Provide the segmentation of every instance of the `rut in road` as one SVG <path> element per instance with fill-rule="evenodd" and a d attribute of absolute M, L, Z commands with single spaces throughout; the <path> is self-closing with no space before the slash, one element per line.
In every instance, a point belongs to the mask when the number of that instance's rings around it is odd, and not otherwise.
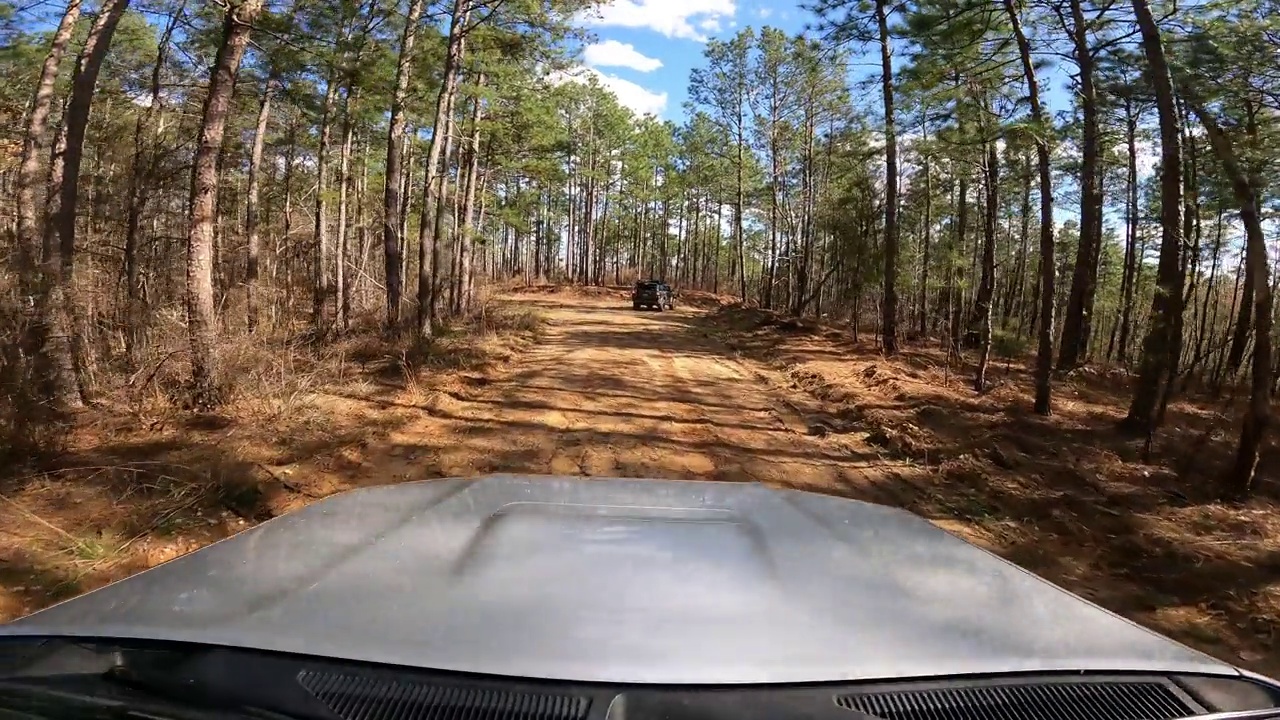
<path fill-rule="evenodd" d="M 737 357 L 709 331 L 706 319 L 696 310 L 638 312 L 616 299 L 518 296 L 511 301 L 533 304 L 547 323 L 541 343 L 497 377 L 471 378 L 465 390 L 433 397 L 428 416 L 395 431 L 387 438 L 391 457 L 406 463 L 408 477 L 422 476 L 411 468 L 414 462 L 427 462 L 434 476 L 462 476 L 498 472 L 745 481 L 867 497 L 884 474 L 885 463 L 852 434 L 810 434 L 811 427 L 780 383 L 771 381 L 769 371 Z"/>

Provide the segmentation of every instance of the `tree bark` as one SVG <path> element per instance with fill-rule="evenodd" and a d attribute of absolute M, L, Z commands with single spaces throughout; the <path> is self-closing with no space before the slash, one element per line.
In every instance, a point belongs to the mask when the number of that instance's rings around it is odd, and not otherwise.
<path fill-rule="evenodd" d="M 126 328 L 125 332 L 126 354 L 131 366 L 137 367 L 146 337 L 146 320 L 143 306 L 141 266 L 139 255 L 142 216 L 149 197 L 149 175 L 155 168 L 154 153 L 149 156 L 146 149 L 146 136 L 152 128 L 153 120 L 163 101 L 161 90 L 161 72 L 166 61 L 168 47 L 179 18 L 186 6 L 183 1 L 170 17 L 159 40 L 150 80 L 149 103 L 137 119 L 134 130 L 133 155 L 128 192 L 129 205 L 126 218 L 126 231 L 124 253 L 124 270 L 126 290 Z"/>
<path fill-rule="evenodd" d="M 1131 320 L 1133 312 L 1133 301 L 1138 269 L 1143 259 L 1137 254 L 1138 238 L 1138 196 L 1136 135 L 1138 119 L 1132 108 L 1132 100 L 1126 100 L 1126 137 L 1128 164 L 1127 175 L 1125 267 L 1122 282 L 1122 304 L 1119 337 L 1118 357 L 1120 364 L 1127 367 L 1129 354 Z"/>
<path fill-rule="evenodd" d="M 217 329 L 213 289 L 213 229 L 218 190 L 218 157 L 222 147 L 230 104 L 240 63 L 248 43 L 252 24 L 262 9 L 262 0 L 243 0 L 240 4 L 229 9 L 224 20 L 222 40 L 213 64 L 203 111 L 199 140 L 193 164 L 190 198 L 190 219 L 186 278 L 188 335 L 190 348 L 192 373 L 191 400 L 196 408 L 216 407 L 221 398 L 218 372 L 216 338 Z"/>
<path fill-rule="evenodd" d="M 32 98 L 15 185 L 15 192 L 18 263 L 17 269 L 20 291 L 23 295 L 30 295 L 35 291 L 38 267 L 41 259 L 41 244 L 40 209 L 37 196 L 42 158 L 48 154 L 50 146 L 49 121 L 54 101 L 59 68 L 81 11 L 82 0 L 70 0 L 56 30 L 42 66 L 37 86 Z"/>
<path fill-rule="evenodd" d="M 1029 250 L 1032 182 L 1033 176 L 1030 156 L 1023 154 L 1024 163 L 1021 175 L 1023 182 L 1023 191 L 1021 201 L 1020 236 L 1020 250 L 1017 262 L 1015 284 L 1016 301 L 1017 333 L 1021 337 L 1026 315 L 1026 276 L 1029 265 Z"/>
<path fill-rule="evenodd" d="M 328 168 L 338 85 L 338 71 L 336 63 L 329 70 L 321 117 L 319 144 L 317 152 L 316 189 L 314 211 L 314 238 L 316 249 L 316 274 L 313 287 L 313 328 L 316 337 L 324 337 L 330 330 L 330 305 L 332 298 L 331 272 L 333 251 L 328 231 Z"/>
<path fill-rule="evenodd" d="M 882 339 L 884 352 L 891 355 L 897 352 L 897 327 L 898 299 L 896 286 L 898 254 L 898 166 L 892 66 L 891 42 L 887 17 L 887 0 L 875 0 L 875 11 L 879 35 L 882 76 L 881 80 L 885 127 L 885 174 L 884 255 L 884 281 L 882 311 Z"/>
<path fill-rule="evenodd" d="M 1205 129 L 1214 151 L 1228 177 L 1246 233 L 1245 249 L 1247 277 L 1254 284 L 1254 347 L 1252 363 L 1251 393 L 1248 407 L 1244 415 L 1237 455 L 1231 471 L 1223 478 L 1221 490 L 1224 497 L 1237 500 L 1247 498 L 1252 492 L 1260 448 L 1270 423 L 1272 360 L 1272 294 L 1269 279 L 1268 257 L 1258 203 L 1257 181 L 1238 159 L 1231 142 L 1216 120 L 1190 92 L 1184 92 L 1187 101 Z"/>
<path fill-rule="evenodd" d="M 744 121 L 740 109 L 739 116 L 737 146 L 736 183 L 736 192 L 734 208 L 734 229 L 739 273 L 740 295 L 743 302 L 747 302 L 747 269 L 745 263 L 744 236 L 745 185 L 745 139 L 743 129 Z M 739 93 L 739 107 L 741 107 L 741 98 L 742 92 L 740 88 Z"/>
<path fill-rule="evenodd" d="M 399 261 L 400 270 L 399 277 L 401 302 L 397 306 L 398 318 L 403 302 L 403 289 L 408 287 L 410 259 L 413 255 L 410 246 L 411 237 L 409 230 L 414 197 L 413 185 L 414 162 L 416 158 L 412 139 L 417 137 L 415 129 L 411 126 L 402 141 L 403 167 L 401 193 L 401 207 L 399 223 L 400 254 Z"/>
<path fill-rule="evenodd" d="M 257 329 L 259 318 L 257 291 L 259 276 L 260 242 L 258 223 L 261 166 L 265 147 L 265 138 L 270 118 L 271 105 L 278 88 L 278 80 L 273 73 L 268 78 L 264 87 L 259 107 L 248 170 L 246 197 L 246 218 L 247 262 L 245 283 L 246 297 L 247 329 L 252 335 Z"/>
<path fill-rule="evenodd" d="M 439 241 L 443 218 L 438 217 L 446 207 L 444 197 L 447 181 L 442 182 L 447 172 L 453 105 L 457 90 L 457 79 L 465 49 L 465 29 L 468 13 L 466 0 L 453 0 L 442 82 L 437 98 L 431 141 L 425 165 L 425 177 L 418 252 L 419 264 L 417 297 L 418 301 L 416 334 L 420 340 L 429 340 L 433 335 L 436 316 L 436 273 L 439 261 Z M 442 153 L 445 167 L 441 170 Z M 436 217 L 430 222 L 433 211 Z"/>
<path fill-rule="evenodd" d="M 351 304 L 349 272 L 349 242 L 348 223 L 352 176 L 350 169 L 354 138 L 354 120 L 352 115 L 358 102 L 359 90 L 349 80 L 343 103 L 342 143 L 340 147 L 338 177 L 339 191 L 335 249 L 335 287 L 337 322 L 339 328 L 344 331 L 350 326 L 348 314 Z"/>
<path fill-rule="evenodd" d="M 284 292 L 276 294 L 276 301 L 272 303 L 273 311 L 273 325 L 277 322 L 275 315 L 275 309 L 279 304 L 290 321 L 293 309 L 292 296 L 292 276 L 294 264 L 289 257 L 288 249 L 291 240 L 293 224 L 293 202 L 295 186 L 294 180 L 297 163 L 298 147 L 299 120 L 296 115 L 290 122 L 287 134 L 287 147 L 284 160 L 283 195 L 283 227 L 275 245 L 273 272 L 273 284 L 279 287 L 279 266 L 284 264 Z"/>
<path fill-rule="evenodd" d="M 1210 304 L 1213 298 L 1217 277 L 1221 252 L 1224 210 L 1225 203 L 1219 197 L 1215 223 L 1216 229 L 1210 268 L 1199 312 L 1199 326 L 1196 332 L 1194 350 L 1191 355 L 1190 365 L 1186 370 L 1183 386 L 1184 391 L 1189 387 L 1192 376 L 1205 360 L 1208 353 L 1203 352 L 1209 326 Z"/>
<path fill-rule="evenodd" d="M 468 160 L 461 228 L 461 239 L 459 257 L 458 298 L 456 310 L 460 313 L 466 313 L 470 310 L 472 275 L 472 257 L 475 229 L 473 216 L 477 191 L 480 184 L 479 169 L 481 138 L 481 126 L 484 108 L 480 92 L 486 81 L 485 74 L 480 72 L 476 81 L 477 92 L 472 105 L 472 133 L 469 139 Z"/>
<path fill-rule="evenodd" d="M 925 155 L 923 162 L 924 184 L 924 209 L 922 251 L 919 298 L 920 310 L 918 325 L 918 331 L 922 341 L 927 335 L 927 324 L 929 312 L 928 274 L 933 222 L 932 213 L 932 176 L 929 155 Z"/>
<path fill-rule="evenodd" d="M 351 281 L 351 295 L 356 298 L 360 307 L 368 306 L 368 300 L 365 291 L 368 286 L 368 265 L 370 250 L 370 236 L 367 213 L 368 180 L 369 172 L 370 139 L 367 132 L 363 138 L 363 148 L 360 154 L 360 174 L 356 189 L 356 212 L 357 244 L 355 272 Z M 348 316 L 353 311 L 349 307 Z"/>
<path fill-rule="evenodd" d="M 1162 423 L 1163 391 L 1168 386 L 1179 340 L 1175 335 L 1181 310 L 1183 277 L 1181 263 L 1182 241 L 1182 181 L 1181 124 L 1171 77 L 1159 29 L 1147 0 L 1131 0 L 1142 38 L 1142 45 L 1155 95 L 1159 119 L 1162 150 L 1161 187 L 1161 246 L 1148 332 L 1144 340 L 1139 372 L 1128 414 L 1121 425 L 1127 429 L 1150 434 Z"/>
<path fill-rule="evenodd" d="M 57 185 L 58 198 L 52 226 L 58 240 L 47 245 L 44 311 L 46 334 L 43 351 L 51 367 L 51 400 L 61 408 L 74 408 L 83 405 L 85 394 L 78 375 L 83 362 L 83 341 L 75 327 L 81 308 L 76 281 L 76 221 L 80 174 L 85 140 L 98 75 L 120 19 L 128 5 L 128 0 L 104 0 L 79 56 L 58 144 L 63 151 L 54 159 L 50 177 L 60 179 Z"/>
<path fill-rule="evenodd" d="M 1052 415 L 1051 377 L 1053 362 L 1056 263 L 1055 259 L 1052 187 L 1052 174 L 1047 126 L 1039 94 L 1039 86 L 1029 44 L 1022 28 L 1018 11 L 1013 0 L 1003 0 L 1016 39 L 1031 107 L 1031 118 L 1036 127 L 1035 139 L 1040 191 L 1040 273 L 1039 277 L 1040 309 L 1037 321 L 1038 339 L 1037 361 L 1035 372 L 1035 412 L 1045 416 Z"/>
<path fill-rule="evenodd" d="M 401 321 L 400 305 L 403 291 L 402 280 L 405 232 L 407 225 L 401 224 L 406 197 L 401 194 L 403 149 L 406 143 L 405 124 L 405 109 L 412 69 L 413 51 L 425 0 L 410 0 L 406 22 L 402 35 L 388 128 L 384 182 L 383 240 L 386 292 L 386 324 L 389 331 L 398 331 Z"/>
<path fill-rule="evenodd" d="M 1063 319 L 1062 337 L 1058 362 L 1059 370 L 1068 371 L 1085 361 L 1091 332 L 1092 314 L 1096 289 L 1101 245 L 1103 196 L 1099 181 L 1100 135 L 1098 102 L 1094 81 L 1094 62 L 1081 0 L 1070 0 L 1074 52 L 1080 72 L 1080 96 L 1083 130 L 1080 179 L 1081 203 L 1079 240 L 1068 303 Z"/>
<path fill-rule="evenodd" d="M 985 376 L 991 349 L 991 325 L 995 278 L 995 239 L 999 206 L 999 158 L 995 142 L 991 141 L 988 145 L 985 164 L 986 176 L 986 210 L 984 224 L 984 236 L 980 287 L 977 294 L 977 302 L 979 317 L 979 357 L 974 382 L 974 390 L 980 393 L 985 390 Z"/>
<path fill-rule="evenodd" d="M 960 275 L 953 261 L 948 265 L 952 276 L 948 286 L 951 297 L 951 303 L 948 334 L 950 351 L 958 354 L 961 350 L 964 332 L 963 320 L 965 305 L 963 293 L 958 281 Z M 969 180 L 967 167 L 958 179 L 955 225 L 955 255 L 963 252 L 968 230 L 968 210 Z"/>
<path fill-rule="evenodd" d="M 1228 377 L 1233 377 L 1242 365 L 1249 338 L 1249 331 L 1253 323 L 1253 311 L 1256 304 L 1256 279 L 1252 273 L 1246 272 L 1241 290 L 1241 298 L 1232 338 L 1226 361 L 1226 372 Z"/>
<path fill-rule="evenodd" d="M 457 132 L 455 112 L 458 79 L 455 71 L 452 88 L 448 99 L 447 112 L 443 129 L 444 137 L 440 171 L 436 174 L 435 193 L 435 204 L 430 241 L 430 277 L 428 311 L 429 322 L 432 327 L 439 321 L 442 302 L 442 282 L 444 274 L 442 270 L 442 247 L 451 230 L 457 227 L 456 188 L 450 189 L 450 168 L 455 148 L 454 138 Z M 420 288 L 420 303 L 422 297 Z"/>

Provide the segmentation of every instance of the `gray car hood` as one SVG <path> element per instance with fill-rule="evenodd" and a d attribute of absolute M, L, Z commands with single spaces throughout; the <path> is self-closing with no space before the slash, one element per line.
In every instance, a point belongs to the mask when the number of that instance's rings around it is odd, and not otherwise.
<path fill-rule="evenodd" d="M 493 476 L 472 480 L 451 479 L 365 489 L 324 500 L 146 572 L 0 627 L 0 636 L 49 635 L 190 641 L 444 670 L 576 681 L 727 684 L 838 681 L 1026 671 L 1126 670 L 1236 674 L 1234 669 L 1105 611 L 899 509 L 752 484 Z"/>

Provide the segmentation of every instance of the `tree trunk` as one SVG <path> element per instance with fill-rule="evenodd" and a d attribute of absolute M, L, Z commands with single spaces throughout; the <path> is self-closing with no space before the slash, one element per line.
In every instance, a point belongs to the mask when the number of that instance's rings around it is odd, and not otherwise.
<path fill-rule="evenodd" d="M 480 72 L 476 81 L 477 92 L 472 105 L 472 132 L 468 142 L 468 163 L 461 228 L 461 245 L 459 255 L 458 299 L 457 308 L 458 313 L 466 313 L 470 310 L 472 267 L 472 257 L 475 229 L 473 222 L 476 195 L 479 183 L 479 168 L 481 137 L 481 126 L 484 108 L 479 90 L 485 85 L 485 74 Z"/>
<path fill-rule="evenodd" d="M 995 278 L 995 241 L 999 203 L 999 158 L 995 142 L 988 142 L 986 161 L 986 210 L 984 224 L 984 238 L 982 254 L 981 284 L 977 296 L 979 336 L 979 356 L 974 383 L 974 390 L 980 393 L 985 390 L 985 376 L 991 349 L 991 325 Z"/>
<path fill-rule="evenodd" d="M 138 366 L 146 333 L 146 320 L 143 306 L 141 266 L 139 255 L 142 216 L 149 197 L 149 173 L 155 169 L 154 153 L 149 158 L 146 148 L 146 136 L 152 128 L 153 119 L 163 101 L 161 90 L 161 73 L 165 64 L 170 40 L 185 6 L 184 1 L 171 15 L 159 40 L 150 80 L 149 102 L 136 121 L 134 135 L 132 169 L 129 182 L 124 255 L 124 270 L 126 290 L 126 355 L 132 368 Z"/>
<path fill-rule="evenodd" d="M 15 191 L 18 263 L 17 269 L 20 291 L 24 296 L 34 293 L 41 252 L 40 208 L 37 197 L 37 187 L 40 181 L 41 160 L 49 153 L 49 121 L 55 96 L 57 78 L 60 65 L 80 14 L 82 0 L 70 0 L 50 44 L 31 103 L 15 185 Z"/>
<path fill-rule="evenodd" d="M 419 234 L 418 303 L 416 332 L 420 340 L 429 340 L 433 335 L 436 316 L 435 299 L 435 277 L 439 259 L 439 240 L 443 219 L 438 217 L 445 208 L 443 195 L 447 182 L 441 182 L 447 174 L 449 135 L 454 98 L 457 91 L 457 77 L 465 48 L 466 0 L 454 0 L 452 9 L 442 82 L 437 98 L 431 141 L 425 165 L 422 214 Z M 433 209 L 436 216 L 434 224 L 429 222 Z M 442 150 L 446 167 L 440 169 Z"/>
<path fill-rule="evenodd" d="M 1127 368 L 1129 353 L 1131 320 L 1133 311 L 1133 301 L 1138 269 L 1141 265 L 1142 259 L 1137 252 L 1138 238 L 1138 196 L 1136 135 L 1138 118 L 1133 111 L 1131 100 L 1126 100 L 1126 136 L 1128 161 L 1127 176 L 1125 266 L 1122 281 L 1122 302 L 1118 349 L 1119 362 Z"/>
<path fill-rule="evenodd" d="M 435 204 L 430 242 L 430 280 L 428 309 L 430 326 L 435 326 L 440 315 L 442 292 L 442 247 L 445 239 L 457 225 L 455 197 L 458 188 L 450 188 L 450 167 L 455 147 L 454 140 L 458 124 L 455 117 L 455 105 L 457 94 L 457 74 L 455 73 L 452 90 L 448 99 L 447 113 L 443 130 L 444 138 L 440 172 L 436 175 Z M 420 288 L 420 303 L 422 297 Z"/>
<path fill-rule="evenodd" d="M 348 314 L 351 304 L 349 270 L 349 244 L 348 221 L 352 176 L 350 169 L 354 138 L 354 121 L 352 115 L 358 102 L 359 89 L 352 86 L 350 80 L 344 97 L 343 110 L 342 143 L 340 149 L 338 177 L 339 190 L 335 248 L 335 288 L 337 320 L 338 327 L 344 331 L 350 327 Z"/>
<path fill-rule="evenodd" d="M 1017 315 L 1017 334 L 1021 337 L 1026 315 L 1025 308 L 1027 304 L 1026 297 L 1026 276 L 1029 265 L 1029 244 L 1032 184 L 1033 176 L 1030 156 L 1023 154 L 1024 164 L 1022 171 L 1023 191 L 1021 200 L 1020 249 L 1016 270 L 1016 308 L 1013 313 Z"/>
<path fill-rule="evenodd" d="M 1052 169 L 1050 163 L 1050 151 L 1045 118 L 1040 99 L 1038 82 L 1029 44 L 1022 28 L 1015 0 L 1003 0 L 1016 38 L 1031 108 L 1031 118 L 1037 129 L 1035 139 L 1039 178 L 1040 202 L 1040 272 L 1039 277 L 1040 311 L 1037 321 L 1038 339 L 1037 361 L 1035 372 L 1035 412 L 1045 416 L 1052 415 L 1051 377 L 1053 362 L 1056 264 L 1055 259 L 1052 187 Z"/>
<path fill-rule="evenodd" d="M 424 0 L 410 0 L 406 22 L 402 35 L 388 128 L 384 182 L 383 244 L 384 250 L 386 301 L 386 323 L 389 331 L 398 331 L 401 320 L 400 309 L 402 293 L 402 270 L 405 233 L 401 225 L 402 203 L 407 204 L 401 192 L 402 150 L 406 142 L 405 125 L 405 107 L 411 75 L 413 52 Z"/>
<path fill-rule="evenodd" d="M 1232 338 L 1226 362 L 1226 370 L 1228 378 L 1234 376 L 1242 365 L 1249 337 L 1249 331 L 1253 322 L 1253 310 L 1256 304 L 1256 279 L 1252 273 L 1246 272 L 1241 292 L 1241 298 Z"/>
<path fill-rule="evenodd" d="M 278 80 L 274 77 L 268 77 L 261 97 L 248 169 L 246 208 L 247 264 L 245 281 L 246 299 L 247 327 L 249 333 L 254 333 L 258 327 L 259 315 L 257 292 L 258 288 L 260 251 L 259 224 L 259 203 L 261 167 L 273 98 L 278 89 Z"/>
<path fill-rule="evenodd" d="M 1199 265 L 1202 238 L 1200 232 L 1198 195 L 1196 189 L 1198 183 L 1196 146 L 1194 137 L 1186 130 L 1183 137 L 1183 194 L 1184 204 L 1182 237 L 1185 242 L 1179 260 L 1179 274 L 1185 278 L 1190 270 L 1189 282 L 1184 280 L 1186 289 L 1179 301 L 1179 312 L 1175 318 L 1175 326 L 1172 334 L 1176 341 L 1171 350 L 1171 367 L 1169 371 L 1168 388 L 1162 397 L 1162 405 L 1158 412 L 1159 417 L 1164 417 L 1166 407 L 1174 390 L 1174 382 L 1181 371 L 1186 306 L 1189 302 L 1194 316 L 1195 306 L 1193 300 L 1202 272 Z M 1190 113 L 1182 111 L 1184 131 L 1191 122 Z"/>
<path fill-rule="evenodd" d="M 744 145 L 745 141 L 742 130 L 742 118 L 739 116 L 739 129 L 737 141 L 736 186 L 736 192 L 734 210 L 734 228 L 740 280 L 740 293 L 743 303 L 748 301 L 744 243 L 745 175 L 745 152 Z"/>
<path fill-rule="evenodd" d="M 366 133 L 363 139 L 363 149 L 360 155 L 360 178 L 358 182 L 356 195 L 357 263 L 352 281 L 351 293 L 355 298 L 360 308 L 368 307 L 369 301 L 366 291 L 368 287 L 368 265 L 371 246 L 367 212 L 369 165 L 369 157 L 371 146 L 369 135 Z"/>
<path fill-rule="evenodd" d="M 51 367 L 51 401 L 64 409 L 82 406 L 85 393 L 78 376 L 83 362 L 83 341 L 75 325 L 82 308 L 76 282 L 76 223 L 79 183 L 85 137 L 98 75 L 119 21 L 128 5 L 128 0 L 104 0 L 79 56 L 58 144 L 62 146 L 62 152 L 54 161 L 51 178 L 59 178 L 57 204 L 52 217 L 52 226 L 58 241 L 48 243 L 50 253 L 45 259 L 46 278 L 43 308 L 46 332 L 44 354 Z"/>
<path fill-rule="evenodd" d="M 1212 354 L 1204 352 L 1204 345 L 1209 327 L 1210 304 L 1213 298 L 1220 261 L 1225 203 L 1219 198 L 1215 224 L 1216 230 L 1210 269 L 1199 312 L 1199 326 L 1196 332 L 1195 343 L 1189 366 L 1186 371 L 1182 387 L 1184 391 L 1189 387 L 1192 376 L 1205 360 L 1207 355 Z"/>
<path fill-rule="evenodd" d="M 403 158 L 403 175 L 401 189 L 401 205 L 399 223 L 399 254 L 399 275 L 400 301 L 397 305 L 396 316 L 400 317 L 404 288 L 408 287 L 410 259 L 414 257 L 410 244 L 411 236 L 409 230 L 414 196 L 413 185 L 414 162 L 417 158 L 414 152 L 414 145 L 411 139 L 417 136 L 411 125 L 406 136 L 401 139 Z"/>
<path fill-rule="evenodd" d="M 283 226 L 275 244 L 273 270 L 272 277 L 274 286 L 279 287 L 279 265 L 284 264 L 284 292 L 276 294 L 272 304 L 273 326 L 277 327 L 276 306 L 282 306 L 281 314 L 292 320 L 291 285 L 293 263 L 289 261 L 287 250 L 292 233 L 292 217 L 295 170 L 297 163 L 299 122 L 296 116 L 290 122 L 287 134 L 287 148 L 284 160 L 283 195 Z"/>
<path fill-rule="evenodd" d="M 1069 371 L 1085 361 L 1091 332 L 1092 314 L 1096 290 L 1101 244 L 1103 199 L 1099 173 L 1101 141 L 1097 95 L 1094 84 L 1094 62 L 1081 0 L 1070 0 L 1074 54 L 1079 67 L 1080 86 L 1079 90 L 1083 121 L 1082 162 L 1080 174 L 1081 204 L 1079 240 L 1068 303 L 1063 319 L 1063 328 L 1058 363 L 1060 371 Z"/>
<path fill-rule="evenodd" d="M 216 347 L 216 321 L 213 288 L 213 229 L 218 190 L 218 159 L 223 143 L 225 128 L 237 73 L 250 36 L 251 27 L 262 7 L 262 0 L 245 0 L 229 9 L 224 20 L 222 40 L 213 64 L 203 111 L 199 140 L 193 163 L 190 203 L 186 289 L 187 318 L 192 370 L 192 404 L 202 409 L 217 406 L 220 399 Z"/>
<path fill-rule="evenodd" d="M 920 310 L 918 325 L 918 330 L 921 341 L 927 336 L 928 304 L 928 282 L 929 262 L 933 221 L 932 214 L 932 176 L 930 164 L 930 156 L 926 155 L 923 160 L 924 186 L 924 209 L 922 251 L 919 298 Z"/>
<path fill-rule="evenodd" d="M 316 337 L 324 337 L 330 330 L 330 305 L 332 297 L 331 273 L 333 251 L 328 230 L 328 169 L 338 86 L 338 71 L 336 63 L 329 68 L 322 110 L 319 142 L 316 159 L 316 184 L 314 212 L 314 240 L 316 248 L 316 274 L 314 279 L 313 310 L 313 327 Z"/>
<path fill-rule="evenodd" d="M 765 272 L 766 277 L 763 289 L 763 306 L 770 309 L 774 307 L 777 281 L 779 252 L 780 198 L 782 175 L 778 128 L 781 114 L 779 106 L 780 87 L 776 66 L 769 68 L 768 79 L 770 103 L 768 121 L 768 149 L 770 168 L 769 187 L 769 245 L 768 262 Z"/>
<path fill-rule="evenodd" d="M 1246 234 L 1245 248 L 1247 277 L 1254 285 L 1254 343 L 1250 400 L 1244 416 L 1236 460 L 1230 472 L 1222 481 L 1222 495 L 1230 499 L 1244 499 L 1251 493 L 1261 445 L 1270 422 L 1272 359 L 1272 295 L 1269 279 L 1268 257 L 1258 204 L 1258 182 L 1237 158 L 1231 142 L 1215 119 L 1191 93 L 1186 92 L 1187 101 L 1205 129 L 1214 151 L 1230 182 Z"/>
<path fill-rule="evenodd" d="M 952 261 L 950 266 L 951 274 L 950 290 L 951 298 L 951 308 L 948 335 L 951 352 L 960 353 L 964 331 L 963 325 L 964 303 L 963 291 L 959 285 L 958 279 L 960 274 Z M 956 212 L 955 253 L 962 253 L 968 231 L 968 209 L 969 179 L 966 168 L 958 181 Z"/>
<path fill-rule="evenodd" d="M 885 127 L 885 174 L 884 255 L 884 280 L 882 311 L 882 339 L 884 352 L 891 355 L 897 352 L 896 324 L 898 309 L 898 299 L 896 287 L 898 253 L 898 167 L 891 48 L 891 42 L 887 18 L 887 0 L 875 0 L 875 11 L 879 35 L 882 76 L 881 80 Z"/>
<path fill-rule="evenodd" d="M 1131 430 L 1150 434 L 1162 423 L 1162 389 L 1167 387 L 1179 339 L 1175 335 L 1181 310 L 1183 276 L 1181 266 L 1182 238 L 1182 183 L 1181 124 L 1170 72 L 1158 27 L 1147 0 L 1131 0 L 1142 38 L 1142 44 L 1155 94 L 1159 120 L 1162 150 L 1161 185 L 1161 244 L 1155 292 L 1152 303 L 1149 329 L 1143 344 L 1143 351 L 1133 399 L 1123 426 Z"/>

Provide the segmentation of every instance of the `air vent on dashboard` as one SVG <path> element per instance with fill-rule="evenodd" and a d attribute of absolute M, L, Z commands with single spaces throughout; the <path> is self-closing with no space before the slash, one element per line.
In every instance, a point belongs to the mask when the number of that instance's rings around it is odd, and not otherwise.
<path fill-rule="evenodd" d="M 372 677 L 323 672 L 302 671 L 298 676 L 299 682 L 334 712 L 346 720 L 584 720 L 590 706 L 590 698 L 570 695 L 522 692 L 479 687 L 417 682 L 395 678 Z"/>
<path fill-rule="evenodd" d="M 1045 682 L 1032 684 L 1008 684 L 867 693 L 837 696 L 836 703 L 841 707 L 862 712 L 886 720 L 1170 720 L 1196 714 L 1170 687 L 1157 682 Z"/>

